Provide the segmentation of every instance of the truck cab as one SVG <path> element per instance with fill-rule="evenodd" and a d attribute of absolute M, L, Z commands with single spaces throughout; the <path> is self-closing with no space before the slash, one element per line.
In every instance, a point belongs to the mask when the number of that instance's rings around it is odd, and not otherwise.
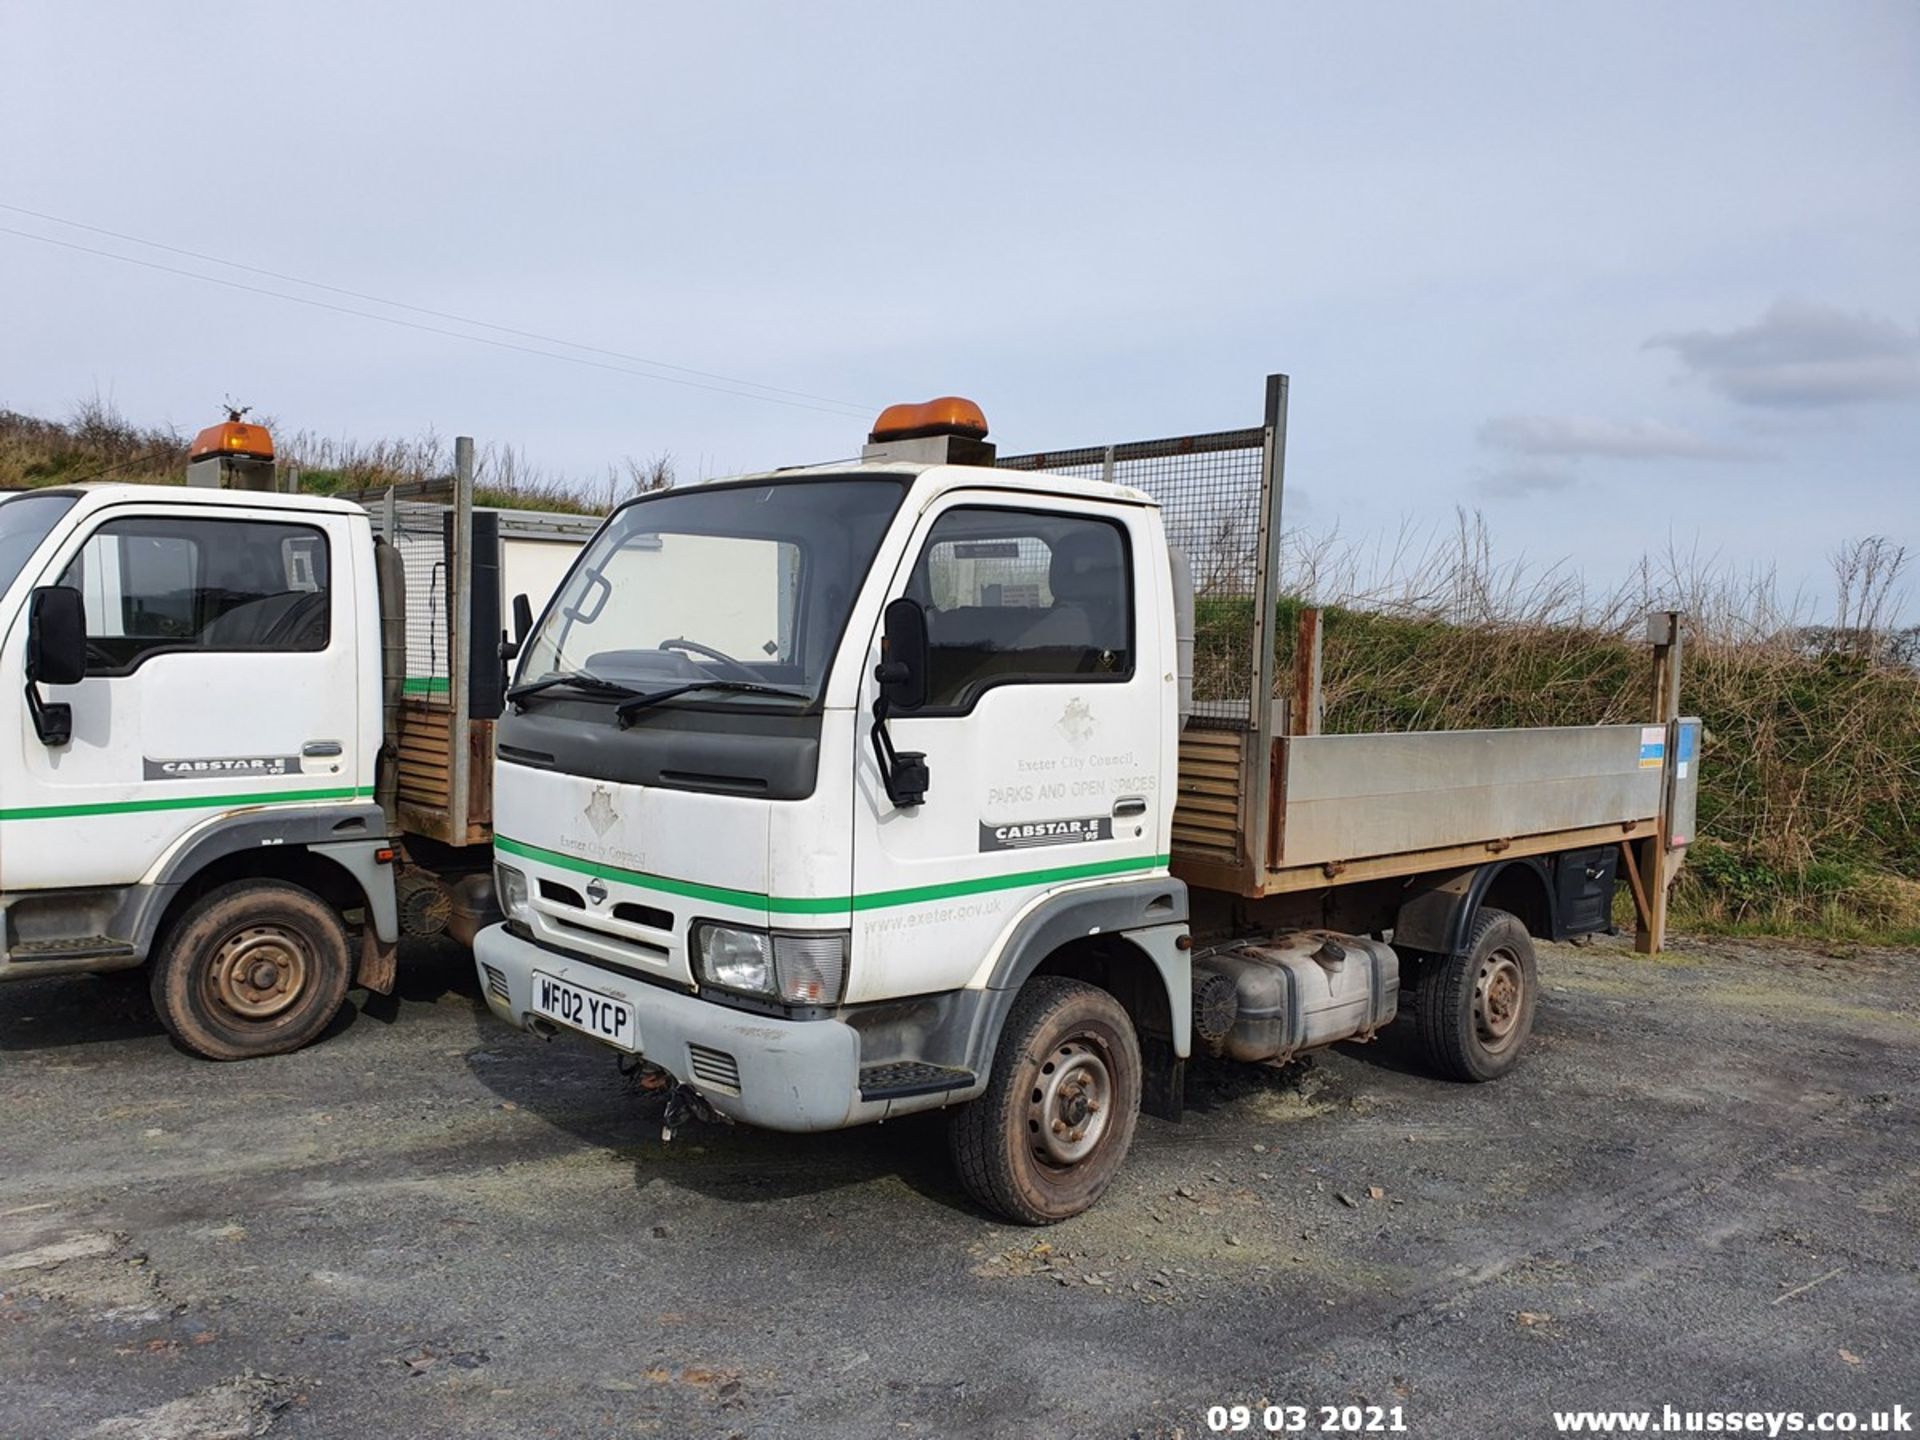
<path fill-rule="evenodd" d="M 594 520 L 473 508 L 472 441 L 457 439 L 453 477 L 410 485 L 405 503 L 390 489 L 375 513 L 345 500 L 298 494 L 295 474 L 277 468 L 270 433 L 235 412 L 194 439 L 184 486 L 104 484 L 29 491 L 0 501 L 0 672 L 14 677 L 16 702 L 0 709 L 0 812 L 0 981 L 147 967 L 157 1015 L 182 1048 L 211 1059 L 279 1054 L 319 1037 L 340 1011 L 351 983 L 390 990 L 401 936 L 471 935 L 493 918 L 488 764 L 501 686 L 501 581 L 547 594 Z"/>
<path fill-rule="evenodd" d="M 392 855 L 374 784 L 381 743 L 379 618 L 367 514 L 357 506 L 318 497 L 114 484 L 27 492 L 0 502 L 0 672 L 17 677 L 16 703 L 0 707 L 0 864 L 5 940 L 0 979 L 125 968 L 145 964 L 161 938 L 215 911 L 254 914 L 259 924 L 225 944 L 215 965 L 174 997 L 179 1021 L 212 1053 L 248 1051 L 267 1031 L 276 1045 L 302 1042 L 333 1016 L 348 981 L 347 935 L 330 913 L 337 905 L 367 912 L 370 929 L 395 939 L 382 867 Z"/>
<path fill-rule="evenodd" d="M 667 1069 L 716 1113 L 776 1130 L 819 1131 L 974 1100 L 989 1087 L 994 1043 L 1022 986 L 1068 940 L 1141 972 L 1142 1023 L 1166 1046 L 1185 1045 L 1169 1003 L 1184 999 L 1185 887 L 1167 872 L 1179 703 L 1170 563 L 1154 503 L 1127 487 L 877 455 L 862 463 L 743 477 L 634 500 L 610 517 L 529 637 L 496 739 L 497 888 L 508 920 L 475 942 L 485 993 L 501 1016 L 549 1033 L 570 1026 Z M 1086 1052 L 1061 1079 L 1074 1096 L 1097 1090 L 1083 1127 L 1130 1124 L 1141 1078 L 1136 1041 L 1126 1055 Z M 882 684 L 883 662 L 913 671 L 905 686 Z"/>

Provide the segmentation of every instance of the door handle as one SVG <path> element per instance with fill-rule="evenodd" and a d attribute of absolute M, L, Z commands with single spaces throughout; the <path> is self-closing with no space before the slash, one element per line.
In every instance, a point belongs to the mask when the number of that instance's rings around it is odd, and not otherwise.
<path fill-rule="evenodd" d="M 302 746 L 302 756 L 308 758 L 323 758 L 338 757 L 343 754 L 343 744 L 338 741 L 309 741 Z"/>
<path fill-rule="evenodd" d="M 1145 796 L 1124 796 L 1115 801 L 1111 812 L 1115 818 L 1125 818 L 1143 815 L 1149 806 Z"/>

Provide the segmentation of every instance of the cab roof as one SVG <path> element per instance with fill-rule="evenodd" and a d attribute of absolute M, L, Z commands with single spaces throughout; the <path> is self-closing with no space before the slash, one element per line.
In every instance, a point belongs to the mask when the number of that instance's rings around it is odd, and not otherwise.
<path fill-rule="evenodd" d="M 1155 506 L 1159 503 L 1144 491 L 1128 486 L 1041 471 L 949 464 L 920 464 L 893 460 L 881 461 L 851 460 L 713 478 L 694 483 L 704 485 L 764 482 L 779 483 L 799 480 L 881 478 L 927 479 L 936 492 L 967 488 L 986 488 L 1045 493 L 1130 504 Z"/>
<path fill-rule="evenodd" d="M 343 514 L 366 514 L 364 507 L 348 501 L 320 495 L 228 490 L 197 486 L 114 482 L 84 482 L 69 486 L 53 486 L 20 494 L 70 494 L 99 506 L 134 502 L 243 507 Z"/>

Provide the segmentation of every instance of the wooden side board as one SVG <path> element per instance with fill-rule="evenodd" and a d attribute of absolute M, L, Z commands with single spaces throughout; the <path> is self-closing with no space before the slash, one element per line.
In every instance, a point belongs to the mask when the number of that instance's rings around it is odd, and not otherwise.
<path fill-rule="evenodd" d="M 469 812 L 462 827 L 450 815 L 452 787 L 453 713 L 450 707 L 429 701 L 410 699 L 402 703 L 397 794 L 401 829 L 458 847 L 491 842 L 491 791 L 492 721 L 477 721 L 469 723 L 470 771 Z"/>
<path fill-rule="evenodd" d="M 1245 853 L 1243 808 L 1245 793 L 1244 762 L 1248 736 L 1242 731 L 1189 729 L 1182 733 L 1179 747 L 1178 792 L 1172 826 L 1172 851 L 1176 861 L 1211 867 L 1237 867 Z"/>

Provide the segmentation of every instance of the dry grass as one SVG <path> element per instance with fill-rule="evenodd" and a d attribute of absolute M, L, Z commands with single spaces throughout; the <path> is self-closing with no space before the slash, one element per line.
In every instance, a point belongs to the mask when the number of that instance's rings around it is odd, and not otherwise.
<path fill-rule="evenodd" d="M 173 430 L 140 427 L 119 414 L 108 400 L 97 397 L 79 404 L 67 420 L 49 420 L 0 410 L 0 490 L 103 480 L 145 483 L 182 483 L 190 437 Z M 486 444 L 476 452 L 476 497 L 482 505 L 599 515 L 631 495 L 673 484 L 673 457 L 628 458 L 593 477 L 573 476 L 540 467 L 517 446 Z M 285 432 L 269 417 L 257 417 L 275 433 L 279 463 L 299 469 L 303 491 L 324 494 L 377 491 L 389 485 L 442 478 L 453 471 L 452 441 L 431 431 L 416 438 L 365 442 L 329 437 L 304 430 Z"/>
<path fill-rule="evenodd" d="M 0 489 L 30 488 L 100 479 L 152 480 L 163 475 L 172 480 L 183 477 L 189 440 L 171 429 L 137 427 L 120 416 L 108 401 L 96 397 L 79 405 L 67 421 L 53 421 L 0 410 Z"/>

